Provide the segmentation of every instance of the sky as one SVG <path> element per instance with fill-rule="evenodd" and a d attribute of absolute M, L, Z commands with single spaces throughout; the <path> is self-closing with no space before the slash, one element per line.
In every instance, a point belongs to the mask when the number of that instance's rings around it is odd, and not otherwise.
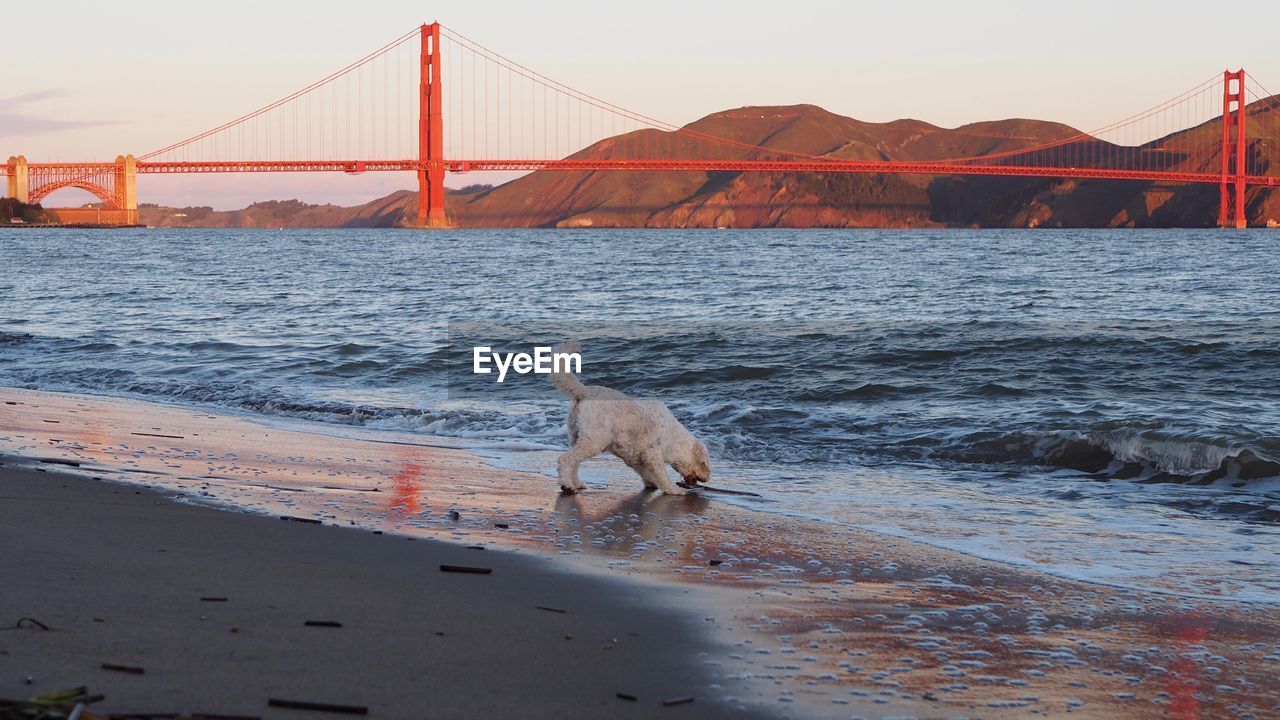
<path fill-rule="evenodd" d="M 435 20 L 555 80 L 646 115 L 680 125 L 716 111 L 746 105 L 809 103 L 862 120 L 883 121 L 911 117 L 950 127 L 981 120 L 1023 117 L 1060 121 L 1081 129 L 1096 128 L 1165 100 L 1228 68 L 1244 67 L 1266 87 L 1280 88 L 1280 57 L 1257 28 L 1280 28 L 1280 3 L 1245 0 L 1222 6 L 1232 17 L 1217 19 L 1212 4 L 1123 0 L 1050 3 L 998 0 L 892 2 L 657 0 L 641 3 L 566 1 L 324 2 L 225 0 L 219 3 L 61 0 L 7 6 L 0 62 L 0 158 L 23 153 L 30 161 L 109 159 L 124 153 L 144 153 L 222 123 L 307 85 L 424 22 Z M 138 186 L 142 202 L 236 208 L 258 200 L 281 199 L 357 204 L 414 184 L 410 175 L 369 173 L 361 175 L 142 176 Z M 77 205 L 90 197 L 69 189 L 49 198 L 49 205 Z M 449 178 L 453 187 L 490 178 L 463 175 Z"/>

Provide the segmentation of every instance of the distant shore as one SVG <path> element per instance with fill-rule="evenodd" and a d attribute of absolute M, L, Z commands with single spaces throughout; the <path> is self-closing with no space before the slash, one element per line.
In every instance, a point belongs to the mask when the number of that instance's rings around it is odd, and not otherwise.
<path fill-rule="evenodd" d="M 95 223 L 0 223 L 0 228 L 21 229 L 116 229 L 143 228 L 148 226 L 137 224 L 117 224 Z"/>

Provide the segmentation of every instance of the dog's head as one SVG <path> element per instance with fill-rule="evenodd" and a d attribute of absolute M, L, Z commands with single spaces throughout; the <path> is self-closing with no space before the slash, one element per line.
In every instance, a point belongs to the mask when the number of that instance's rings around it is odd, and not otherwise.
<path fill-rule="evenodd" d="M 694 438 L 690 437 L 679 456 L 670 464 L 681 475 L 686 483 L 691 486 L 696 484 L 709 482 L 711 477 L 711 465 L 708 450 L 702 442 Z"/>

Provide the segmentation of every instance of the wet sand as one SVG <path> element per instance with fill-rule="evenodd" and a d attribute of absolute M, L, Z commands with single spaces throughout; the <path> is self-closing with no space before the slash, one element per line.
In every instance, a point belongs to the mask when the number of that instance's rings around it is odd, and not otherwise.
<path fill-rule="evenodd" d="M 306 423 L 271 423 L 133 401 L 2 389 L 0 395 L 0 450 L 58 470 L 149 485 L 194 501 L 306 518 L 357 530 L 325 531 L 344 541 L 411 547 L 390 533 L 447 540 L 464 559 L 497 557 L 496 548 L 516 549 L 513 567 L 567 568 L 629 583 L 619 596 L 645 601 L 674 598 L 690 622 L 715 642 L 674 650 L 704 716 L 703 695 L 800 717 L 1025 717 L 1071 713 L 1071 717 L 1280 717 L 1280 617 L 1274 607 L 1176 597 L 1075 582 L 864 531 L 736 507 L 707 496 L 674 498 L 636 493 L 617 464 L 598 460 L 591 472 L 625 478 L 572 497 L 557 496 L 552 478 L 493 467 L 455 441 L 350 429 L 343 438 L 319 433 Z M 304 533 L 323 529 L 224 513 L 242 523 Z M 493 576 L 435 578 L 436 587 L 476 587 L 439 581 L 492 581 Z M 376 662 L 346 667 L 394 667 L 401 656 L 388 652 Z M 387 612 L 387 623 L 413 612 L 411 604 Z M 538 610 L 539 623 L 568 617 Z M 528 596 L 522 605 L 563 602 Z M 390 559 L 389 574 L 409 559 Z M 121 523 L 100 512 L 107 526 Z M 329 561 L 311 554 L 317 568 Z"/>

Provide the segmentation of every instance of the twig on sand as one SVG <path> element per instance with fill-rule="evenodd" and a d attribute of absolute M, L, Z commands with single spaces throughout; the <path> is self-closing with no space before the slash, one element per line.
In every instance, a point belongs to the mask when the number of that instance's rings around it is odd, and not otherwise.
<path fill-rule="evenodd" d="M 364 706 L 355 706 L 272 698 L 268 700 L 268 706 L 283 708 L 356 715 L 368 715 L 368 708 Z"/>
<path fill-rule="evenodd" d="M 295 516 L 281 515 L 279 519 L 283 520 L 308 524 L 322 524 L 322 521 L 318 519 L 304 518 Z"/>
<path fill-rule="evenodd" d="M 467 566 L 442 564 L 439 569 L 443 572 L 464 573 L 475 574 L 489 574 L 493 572 L 491 568 Z"/>
<path fill-rule="evenodd" d="M 201 597 L 200 600 L 202 602 L 228 602 L 228 597 L 212 596 L 208 596 L 206 597 Z"/>
<path fill-rule="evenodd" d="M 104 662 L 99 666 L 104 670 L 139 675 L 145 674 L 145 668 Z"/>
<path fill-rule="evenodd" d="M 52 630 L 49 626 L 34 618 L 28 617 L 22 617 L 12 626 L 4 629 L 8 630 L 29 628 L 32 629 L 38 629 L 44 631 Z"/>
<path fill-rule="evenodd" d="M 75 461 L 56 458 L 43 458 L 38 461 L 47 464 L 62 465 L 72 467 L 80 467 L 80 463 Z"/>
<path fill-rule="evenodd" d="M 130 435 L 170 439 L 185 439 L 185 436 L 176 435 L 141 432 L 131 432 Z"/>
<path fill-rule="evenodd" d="M 617 698 L 628 701 L 635 702 L 638 700 L 637 696 L 631 694 L 620 692 L 615 693 Z"/>
<path fill-rule="evenodd" d="M 691 696 L 676 698 L 662 700 L 662 706 L 673 706 L 691 703 L 695 702 L 693 696 Z"/>
<path fill-rule="evenodd" d="M 567 610 L 559 608 L 547 606 L 539 605 L 534 608 L 541 610 L 561 614 L 566 614 Z"/>
<path fill-rule="evenodd" d="M 735 490 L 714 487 L 703 484 L 691 484 L 681 481 L 676 485 L 686 489 L 700 490 L 713 493 L 753 497 L 761 498 L 763 496 L 757 493 L 747 491 Z"/>
<path fill-rule="evenodd" d="M 304 622 L 304 626 L 313 627 L 342 628 L 343 626 L 342 622 L 323 620 L 308 620 Z"/>

